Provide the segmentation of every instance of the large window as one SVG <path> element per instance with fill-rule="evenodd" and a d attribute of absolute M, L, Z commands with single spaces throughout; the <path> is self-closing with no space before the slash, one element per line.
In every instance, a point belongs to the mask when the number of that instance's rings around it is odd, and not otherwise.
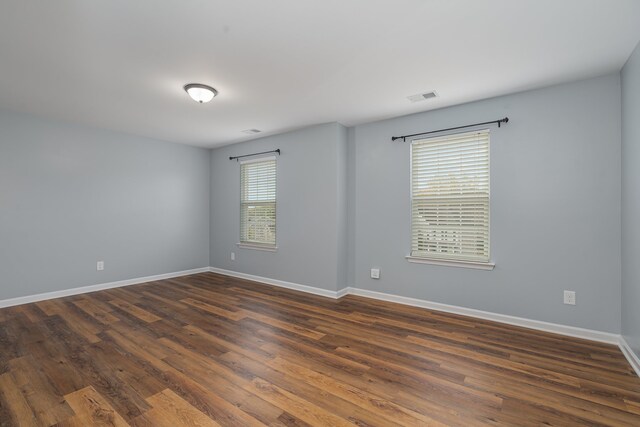
<path fill-rule="evenodd" d="M 489 157 L 489 130 L 484 130 L 432 138 L 413 140 L 411 150 L 412 240 L 411 257 L 440 260 L 467 261 L 488 263 L 490 258 L 489 231 L 490 194 Z"/>
<path fill-rule="evenodd" d="M 276 159 L 271 157 L 241 162 L 241 194 L 240 243 L 259 246 L 275 247 L 276 243 Z"/>

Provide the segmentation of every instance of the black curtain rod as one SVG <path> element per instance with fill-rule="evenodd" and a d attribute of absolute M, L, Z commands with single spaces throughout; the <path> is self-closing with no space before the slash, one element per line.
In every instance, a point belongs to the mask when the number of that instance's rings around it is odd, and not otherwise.
<path fill-rule="evenodd" d="M 237 160 L 241 158 L 254 156 L 257 155 L 272 153 L 276 153 L 279 155 L 281 154 L 280 149 L 275 149 L 277 150 L 274 150 L 262 152 L 250 154 L 237 156 L 233 156 L 229 157 L 229 160 Z"/>
<path fill-rule="evenodd" d="M 400 136 L 390 138 L 394 141 L 400 139 L 406 142 L 406 138 L 423 135 L 448 131 L 478 126 L 493 124 L 497 124 L 500 128 L 502 123 L 508 123 L 510 118 L 506 117 L 505 118 L 497 120 L 467 125 L 437 130 L 407 135 Z"/>

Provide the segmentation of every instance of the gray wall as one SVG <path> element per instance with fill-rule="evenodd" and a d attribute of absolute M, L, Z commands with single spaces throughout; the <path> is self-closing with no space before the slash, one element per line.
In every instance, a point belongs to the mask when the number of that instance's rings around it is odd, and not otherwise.
<path fill-rule="evenodd" d="M 357 126 L 347 130 L 336 122 L 211 150 L 194 148 L 0 111 L 0 299 L 208 266 L 216 267 L 333 290 L 351 286 L 517 316 L 611 332 L 619 332 L 621 305 L 621 249 L 624 253 L 624 333 L 637 351 L 640 343 L 638 308 L 640 231 L 632 225 L 640 211 L 638 150 L 638 52 L 624 68 L 624 241 L 621 236 L 621 97 L 619 74 L 459 106 Z M 509 125 L 492 131 L 492 257 L 497 267 L 491 272 L 408 263 L 404 257 L 409 252 L 409 143 L 391 142 L 390 136 L 502 117 L 511 117 Z M 238 248 L 239 216 L 239 166 L 227 156 L 281 148 L 278 164 L 278 251 L 274 253 Z M 577 290 L 577 306 L 562 305 L 562 290 Z M 381 280 L 369 279 L 369 268 L 381 267 Z M 95 270 L 97 259 L 107 262 L 104 273 Z"/>
<path fill-rule="evenodd" d="M 607 76 L 358 126 L 352 131 L 355 157 L 355 205 L 355 287 L 533 319 L 616 333 L 620 330 L 621 155 L 620 128 L 621 106 L 619 73 Z M 486 271 L 409 263 L 404 259 L 410 250 L 409 143 L 391 142 L 391 136 L 502 118 L 511 118 L 509 125 L 491 130 L 491 251 L 496 270 Z M 577 306 L 563 305 L 563 290 L 577 291 Z M 369 269 L 374 266 L 381 268 L 381 279 L 369 278 Z"/>
<path fill-rule="evenodd" d="M 622 70 L 622 224 L 622 333 L 628 343 L 640 358 L 640 226 L 637 222 L 640 217 L 640 44 Z"/>
<path fill-rule="evenodd" d="M 356 188 L 355 184 L 356 176 L 355 145 L 355 128 L 349 127 L 347 135 L 347 224 L 347 255 L 348 259 L 347 280 L 348 287 L 355 285 L 355 256 L 356 250 L 355 243 L 356 221 L 355 210 Z"/>
<path fill-rule="evenodd" d="M 349 208 L 348 185 L 349 176 L 348 175 L 348 130 L 344 126 L 338 125 L 336 131 L 337 156 L 336 160 L 337 164 L 337 209 L 336 213 L 337 229 L 337 248 L 336 252 L 337 272 L 337 276 L 336 289 L 342 289 L 347 287 L 349 282 L 349 258 L 348 219 Z"/>
<path fill-rule="evenodd" d="M 15 297 L 209 266 L 209 150 L 190 147 L 47 120 L 0 110 L 0 282 L 0 300 Z M 97 260 L 105 261 L 105 271 L 96 271 Z"/>
<path fill-rule="evenodd" d="M 347 274 L 346 250 L 346 233 L 341 235 L 346 227 L 346 192 L 341 188 L 346 187 L 346 128 L 336 123 L 331 123 L 214 149 L 211 154 L 211 266 L 239 272 L 312 286 L 334 291 L 344 287 Z M 239 240 L 240 179 L 239 164 L 227 157 L 277 149 L 282 149 L 282 155 L 277 158 L 277 253 L 236 247 Z M 235 252 L 237 260 L 231 261 L 230 252 Z"/>

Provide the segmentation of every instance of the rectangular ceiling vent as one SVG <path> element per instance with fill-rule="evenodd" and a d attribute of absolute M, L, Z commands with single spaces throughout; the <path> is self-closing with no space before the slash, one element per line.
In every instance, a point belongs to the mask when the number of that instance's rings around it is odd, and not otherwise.
<path fill-rule="evenodd" d="M 410 96 L 406 97 L 412 102 L 417 102 L 426 100 L 431 99 L 437 97 L 437 95 L 435 91 L 430 91 L 432 92 L 423 93 Z"/>
<path fill-rule="evenodd" d="M 242 132 L 250 135 L 260 133 L 261 131 L 257 129 L 246 129 L 248 130 L 243 130 Z"/>

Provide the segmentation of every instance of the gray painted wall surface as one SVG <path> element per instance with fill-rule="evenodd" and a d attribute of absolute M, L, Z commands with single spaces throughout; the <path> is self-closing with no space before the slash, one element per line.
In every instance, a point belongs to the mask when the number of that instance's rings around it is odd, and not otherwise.
<path fill-rule="evenodd" d="M 621 237 L 621 118 L 620 75 L 614 75 L 348 128 L 334 122 L 209 151 L 0 111 L 0 299 L 195 268 L 208 265 L 337 291 L 347 285 L 499 313 L 619 333 L 621 305 L 621 248 L 625 249 L 623 331 L 636 350 L 639 345 L 638 295 L 640 235 L 631 222 L 640 212 L 638 150 L 638 52 L 624 68 L 624 241 Z M 492 128 L 492 256 L 497 268 L 492 272 L 412 264 L 403 259 L 409 250 L 409 143 L 391 142 L 390 136 L 507 116 L 513 120 L 503 129 Z M 239 166 L 227 156 L 278 148 L 284 151 L 278 159 L 278 251 L 274 253 L 238 248 L 239 218 Z M 577 290 L 577 306 L 562 305 L 562 290 Z M 381 280 L 369 279 L 369 268 L 381 267 Z M 107 262 L 104 273 L 94 270 L 97 259 Z"/>
<path fill-rule="evenodd" d="M 640 355 L 640 227 L 637 222 L 640 217 L 640 44 L 622 70 L 622 224 L 622 333 L 628 343 L 639 357 Z"/>
<path fill-rule="evenodd" d="M 356 174 L 355 147 L 355 128 L 348 128 L 347 139 L 347 228 L 347 234 L 348 268 L 347 285 L 352 286 L 355 282 L 355 254 L 356 250 L 355 243 L 355 232 L 357 225 L 355 221 L 355 202 L 356 188 L 355 184 Z"/>
<path fill-rule="evenodd" d="M 336 288 L 337 290 L 347 287 L 349 282 L 348 273 L 349 275 L 349 258 L 348 219 L 349 206 L 348 197 L 348 130 L 343 126 L 337 124 L 336 129 L 337 133 L 336 137 L 337 151 L 337 210 L 336 214 L 337 228 L 337 251 L 336 249 L 337 275 Z"/>
<path fill-rule="evenodd" d="M 616 333 L 620 330 L 621 292 L 620 288 L 621 196 L 620 76 L 616 73 L 608 76 L 358 126 L 354 128 L 355 158 L 355 196 L 355 255 L 355 287 L 533 319 Z M 501 118 L 506 116 L 512 120 L 506 127 L 491 129 L 491 251 L 496 270 L 486 271 L 408 263 L 404 258 L 410 250 L 409 143 L 391 142 L 393 136 Z M 564 289 L 577 291 L 577 306 L 563 305 Z M 369 279 L 370 267 L 380 267 L 380 280 Z"/>
<path fill-rule="evenodd" d="M 346 184 L 346 164 L 342 163 L 346 152 L 346 129 L 337 123 L 331 123 L 214 149 L 211 154 L 211 266 L 244 273 L 312 286 L 334 291 L 345 286 L 338 282 L 346 276 L 346 260 L 338 261 L 338 256 L 346 255 L 346 236 L 339 235 L 346 222 L 346 202 L 338 188 Z M 283 154 L 277 158 L 277 253 L 236 247 L 239 240 L 240 177 L 239 164 L 227 157 L 276 149 L 280 148 Z M 231 261 L 230 252 L 235 252 L 237 260 Z"/>
<path fill-rule="evenodd" d="M 209 150 L 201 149 L 42 119 L 0 110 L 0 300 L 9 298 L 209 266 Z M 105 271 L 96 271 L 97 260 L 105 260 Z"/>

